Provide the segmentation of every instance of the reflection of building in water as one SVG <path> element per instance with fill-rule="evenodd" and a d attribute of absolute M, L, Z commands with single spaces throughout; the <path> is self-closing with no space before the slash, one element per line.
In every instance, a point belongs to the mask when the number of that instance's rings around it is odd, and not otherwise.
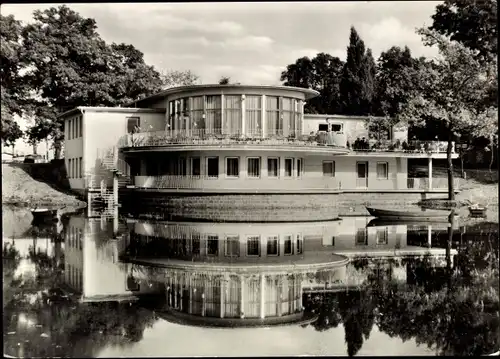
<path fill-rule="evenodd" d="M 121 299 L 132 298 L 137 294 L 149 293 L 159 289 L 147 283 L 143 283 L 134 279 L 130 266 L 118 261 L 119 254 L 123 249 L 122 235 L 117 231 L 116 222 L 111 218 L 90 218 L 80 215 L 70 217 L 65 229 L 65 240 L 66 244 L 65 257 L 65 283 L 71 288 L 82 295 L 82 300 L 88 301 Z"/>
<path fill-rule="evenodd" d="M 239 262 L 277 263 L 285 261 L 298 261 L 310 256 L 330 255 L 332 252 L 348 256 L 384 256 L 421 255 L 426 254 L 445 255 L 444 249 L 429 247 L 429 243 L 416 243 L 411 241 L 412 225 L 395 223 L 390 225 L 372 227 L 368 225 L 372 218 L 368 217 L 347 217 L 337 221 L 278 223 L 214 223 L 192 222 L 160 222 L 132 221 L 131 239 L 141 242 L 141 253 L 137 252 L 135 256 L 147 255 L 156 257 L 165 256 L 182 260 L 198 261 Z M 430 239 L 437 230 L 446 231 L 446 224 L 433 223 L 427 226 L 426 231 Z M 146 243 L 156 243 L 149 247 Z M 169 241 L 161 240 L 168 237 Z"/>

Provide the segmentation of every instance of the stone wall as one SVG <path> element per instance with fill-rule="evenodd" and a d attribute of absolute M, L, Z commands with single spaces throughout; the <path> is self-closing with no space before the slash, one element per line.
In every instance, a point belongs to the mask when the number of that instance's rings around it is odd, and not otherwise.
<path fill-rule="evenodd" d="M 120 195 L 120 201 L 122 205 L 122 212 L 129 212 L 146 217 L 171 220 L 184 219 L 220 221 L 250 221 L 263 222 L 332 220 L 341 215 L 368 215 L 364 205 L 389 206 L 403 208 L 411 205 L 415 205 L 424 197 L 445 197 L 445 194 L 393 193 L 354 193 L 332 194 L 259 194 L 235 195 L 231 194 L 221 195 L 210 194 L 204 195 L 174 195 L 162 193 L 129 191 Z"/>

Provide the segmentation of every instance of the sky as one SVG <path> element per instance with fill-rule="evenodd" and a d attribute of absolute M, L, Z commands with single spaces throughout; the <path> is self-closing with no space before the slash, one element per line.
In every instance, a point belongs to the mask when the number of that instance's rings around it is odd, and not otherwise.
<path fill-rule="evenodd" d="M 311 2 L 170 3 L 124 3 L 66 4 L 81 15 L 96 20 L 99 32 L 105 41 L 132 44 L 144 53 L 146 62 L 162 70 L 190 70 L 199 76 L 202 83 L 216 83 L 223 76 L 230 77 L 232 81 L 248 84 L 274 85 L 280 83 L 280 74 L 287 66 L 302 56 L 313 56 L 322 51 L 345 60 L 351 26 L 355 27 L 367 47 L 371 48 L 375 58 L 393 45 L 402 46 L 407 45 L 415 56 L 434 56 L 437 52 L 434 48 L 424 47 L 419 36 L 415 32 L 416 28 L 431 24 L 431 17 L 440 2 L 426 1 L 391 1 Z M 1 10 L 2 15 L 12 14 L 19 20 L 30 22 L 34 10 L 57 6 L 52 4 L 4 4 Z"/>
<path fill-rule="evenodd" d="M 114 42 L 131 44 L 144 53 L 145 61 L 162 71 L 175 70 L 190 70 L 199 76 L 201 84 L 216 83 L 222 76 L 230 77 L 231 81 L 245 84 L 280 85 L 280 73 L 302 56 L 314 57 L 317 53 L 326 52 L 345 61 L 351 25 L 355 27 L 367 48 L 371 48 L 376 60 L 382 51 L 394 46 L 408 46 L 414 56 L 437 56 L 437 49 L 423 46 L 420 36 L 415 33 L 416 28 L 431 25 L 436 6 L 442 2 L 426 1 L 386 1 L 310 2 L 246 2 L 144 3 L 110 3 L 66 4 L 82 16 L 95 19 L 101 36 L 108 43 Z M 42 10 L 61 4 L 3 4 L 0 10 L 2 15 L 14 14 L 15 18 L 24 22 L 31 22 L 34 9 Z M 17 149 L 25 152 L 26 146 L 21 139 L 16 144 Z M 19 124 L 23 130 L 28 125 L 23 119 Z"/>

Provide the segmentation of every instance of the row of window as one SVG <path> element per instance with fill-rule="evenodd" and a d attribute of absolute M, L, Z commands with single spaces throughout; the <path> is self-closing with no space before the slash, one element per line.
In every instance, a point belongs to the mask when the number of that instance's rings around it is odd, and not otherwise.
<path fill-rule="evenodd" d="M 82 178 L 83 176 L 83 162 L 82 157 L 77 157 L 79 158 L 74 158 L 68 159 L 67 169 L 68 174 L 68 178 Z"/>
<path fill-rule="evenodd" d="M 84 136 L 83 135 L 83 116 L 77 116 L 66 121 L 67 126 L 65 126 L 65 139 L 70 140 Z"/>
<path fill-rule="evenodd" d="M 66 236 L 67 242 L 66 240 L 66 245 L 71 248 L 82 250 L 82 243 L 83 233 L 82 229 L 71 226 L 70 227 Z"/>
<path fill-rule="evenodd" d="M 186 158 L 182 157 L 167 164 L 167 168 L 165 172 L 172 175 L 185 176 L 189 174 L 195 176 L 201 175 L 201 157 L 194 157 Z M 283 165 L 283 175 L 286 177 L 301 177 L 303 173 L 303 158 L 285 158 Z M 235 178 L 240 177 L 240 157 L 225 157 L 225 167 L 224 172 L 226 177 Z M 247 157 L 247 177 L 256 178 L 261 177 L 262 169 L 262 157 Z M 267 157 L 267 177 L 281 177 L 280 169 L 282 165 L 279 157 Z M 209 177 L 219 177 L 219 157 L 205 157 L 206 175 Z M 148 175 L 154 175 L 157 171 L 164 172 L 158 168 L 157 163 L 149 163 L 147 170 Z"/>
<path fill-rule="evenodd" d="M 202 246 L 206 249 L 206 254 L 210 256 L 219 256 L 219 244 L 220 240 L 218 235 L 207 235 L 205 240 L 202 240 L 200 234 L 194 233 L 191 239 L 169 240 L 169 249 L 177 253 L 190 253 L 194 255 L 200 255 Z M 303 242 L 300 234 L 295 235 L 295 242 L 293 234 L 279 236 L 277 235 L 267 236 L 265 246 L 267 256 L 294 255 L 303 253 Z M 224 255 L 228 257 L 237 257 L 241 256 L 240 249 L 240 242 L 239 235 L 226 235 L 224 242 Z M 261 256 L 261 235 L 248 235 L 246 238 L 246 256 Z M 139 240 L 147 238 L 146 236 L 134 234 Z M 283 253 L 280 252 L 281 242 L 283 245 Z M 160 240 L 165 241 L 162 237 Z"/>
<path fill-rule="evenodd" d="M 242 133 L 242 102 L 245 102 L 245 133 L 259 133 L 262 129 L 262 108 L 263 104 L 261 95 L 246 95 L 243 99 L 242 95 L 225 95 L 223 104 L 221 95 L 212 95 L 183 98 L 169 102 L 169 125 L 172 130 L 197 129 L 204 129 L 215 133 L 220 132 L 223 127 L 226 133 Z M 269 134 L 286 132 L 301 131 L 302 101 L 286 97 L 266 96 L 265 109 L 267 130 Z M 224 111 L 224 124 L 222 124 L 222 111 Z"/>
<path fill-rule="evenodd" d="M 66 276 L 68 283 L 69 281 L 69 285 L 75 289 L 80 291 L 82 288 L 83 279 L 83 275 L 82 271 L 75 267 L 69 264 L 66 264 L 65 272 L 65 278 Z"/>

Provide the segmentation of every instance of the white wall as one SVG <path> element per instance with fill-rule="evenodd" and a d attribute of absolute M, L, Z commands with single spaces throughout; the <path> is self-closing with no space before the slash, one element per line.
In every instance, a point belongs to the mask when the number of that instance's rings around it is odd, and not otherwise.
<path fill-rule="evenodd" d="M 85 173 L 102 176 L 107 180 L 107 185 L 112 186 L 111 175 L 108 171 L 103 171 L 98 162 L 98 152 L 103 151 L 117 145 L 121 137 L 127 134 L 127 117 L 140 117 L 140 125 L 144 130 L 155 131 L 163 131 L 165 128 L 165 114 L 161 113 L 142 113 L 132 108 L 130 112 L 94 112 L 87 110 L 84 116 L 84 134 L 85 138 L 84 151 L 84 169 Z"/>

